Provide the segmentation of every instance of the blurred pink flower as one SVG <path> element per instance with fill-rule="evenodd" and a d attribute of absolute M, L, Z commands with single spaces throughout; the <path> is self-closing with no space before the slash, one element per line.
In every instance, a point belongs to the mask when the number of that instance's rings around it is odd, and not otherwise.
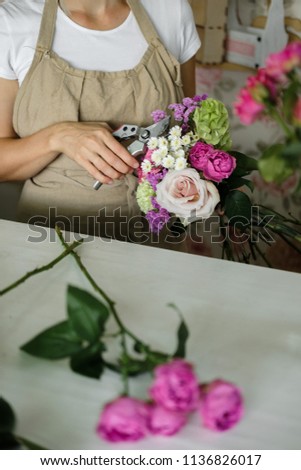
<path fill-rule="evenodd" d="M 246 88 L 240 90 L 238 97 L 238 101 L 234 103 L 234 109 L 235 113 L 244 124 L 247 125 L 253 124 L 256 120 L 260 119 L 263 115 L 265 107 L 262 103 L 257 102 Z"/>
<path fill-rule="evenodd" d="M 269 99 L 275 102 L 277 95 L 277 82 L 267 73 L 266 69 L 262 68 L 258 70 L 257 75 L 251 76 L 247 79 L 246 87 L 247 89 L 255 100 L 260 103 L 265 99 Z"/>
<path fill-rule="evenodd" d="M 152 434 L 168 436 L 176 434 L 186 423 L 187 419 L 186 413 L 168 410 L 160 405 L 152 404 L 149 407 L 149 411 L 148 426 L 149 430 Z"/>
<path fill-rule="evenodd" d="M 212 146 L 201 142 L 197 142 L 191 149 L 189 157 L 191 165 L 198 170 L 203 171 L 204 178 L 217 182 L 219 182 L 226 178 L 230 176 L 234 170 L 236 166 L 236 159 L 226 152 L 216 149 Z"/>
<path fill-rule="evenodd" d="M 301 43 L 296 41 L 288 44 L 282 51 L 272 54 L 267 58 L 266 63 L 266 70 L 267 74 L 275 79 L 280 82 L 283 82 L 287 80 L 286 75 L 290 72 L 295 68 L 301 65 Z"/>
<path fill-rule="evenodd" d="M 120 397 L 104 406 L 97 428 L 97 433 L 104 439 L 111 442 L 134 441 L 142 439 L 147 433 L 147 425 L 148 407 L 143 401 L 128 397 Z"/>
<path fill-rule="evenodd" d="M 240 390 L 234 385 L 228 382 L 219 379 L 210 383 L 210 384 L 201 386 L 201 390 L 200 405 L 199 409 L 203 424 L 207 428 L 217 431 L 225 431 L 231 428 L 241 420 L 243 413 L 243 400 Z"/>
<path fill-rule="evenodd" d="M 154 381 L 149 391 L 151 397 L 157 404 L 162 406 L 169 410 L 186 412 L 195 410 L 197 406 L 199 398 L 199 390 L 198 381 L 193 369 L 192 365 L 181 359 L 174 359 L 173 361 L 156 367 Z"/>

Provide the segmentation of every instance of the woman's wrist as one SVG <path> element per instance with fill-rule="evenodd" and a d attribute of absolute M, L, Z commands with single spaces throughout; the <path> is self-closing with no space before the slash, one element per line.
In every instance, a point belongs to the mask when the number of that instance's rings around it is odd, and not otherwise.
<path fill-rule="evenodd" d="M 48 144 L 47 146 L 49 150 L 49 152 L 57 153 L 57 154 L 62 152 L 62 143 L 61 139 L 63 134 L 63 129 L 66 128 L 66 123 L 62 122 L 64 123 L 58 123 L 51 126 L 47 129 L 48 131 L 48 139 L 47 137 Z"/>

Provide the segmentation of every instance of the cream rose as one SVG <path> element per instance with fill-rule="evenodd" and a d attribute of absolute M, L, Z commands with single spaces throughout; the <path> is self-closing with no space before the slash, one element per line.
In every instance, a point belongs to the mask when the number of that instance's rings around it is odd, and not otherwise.
<path fill-rule="evenodd" d="M 195 169 L 187 168 L 179 171 L 175 170 L 169 171 L 163 179 L 157 186 L 157 192 L 156 199 L 159 205 L 184 220 L 183 223 L 188 223 L 188 219 L 192 217 L 194 220 L 199 219 L 205 219 L 211 216 L 220 199 L 219 193 L 216 187 L 212 182 L 206 181 L 201 179 L 199 174 Z"/>

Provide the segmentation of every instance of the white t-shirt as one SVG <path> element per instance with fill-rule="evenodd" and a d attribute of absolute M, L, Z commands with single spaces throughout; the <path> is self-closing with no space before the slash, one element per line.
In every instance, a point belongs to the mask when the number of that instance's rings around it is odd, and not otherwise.
<path fill-rule="evenodd" d="M 67 61 L 73 67 L 86 70 L 115 71 L 131 69 L 137 65 L 148 47 L 147 43 L 136 21 L 132 12 L 120 26 L 112 30 L 106 31 L 96 31 L 85 28 L 72 21 L 59 7 L 58 9 L 55 33 L 52 48 L 59 56 Z M 17 79 L 21 84 L 31 64 L 36 46 L 44 3 L 44 0 L 6 0 L 0 7 L 0 77 L 13 80 Z M 187 0 L 140 0 L 147 12 L 160 38 L 165 46 L 182 65 L 196 53 L 200 46 L 200 40 L 194 24 L 193 14 Z"/>

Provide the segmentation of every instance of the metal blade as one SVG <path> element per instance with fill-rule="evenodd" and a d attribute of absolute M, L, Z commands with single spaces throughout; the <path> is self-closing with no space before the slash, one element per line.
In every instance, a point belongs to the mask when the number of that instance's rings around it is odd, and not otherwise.
<path fill-rule="evenodd" d="M 165 133 L 169 127 L 170 123 L 170 116 L 168 116 L 156 123 L 152 124 L 152 125 L 145 128 L 140 128 L 139 135 L 138 139 L 141 141 L 146 143 L 151 137 L 157 137 Z"/>

